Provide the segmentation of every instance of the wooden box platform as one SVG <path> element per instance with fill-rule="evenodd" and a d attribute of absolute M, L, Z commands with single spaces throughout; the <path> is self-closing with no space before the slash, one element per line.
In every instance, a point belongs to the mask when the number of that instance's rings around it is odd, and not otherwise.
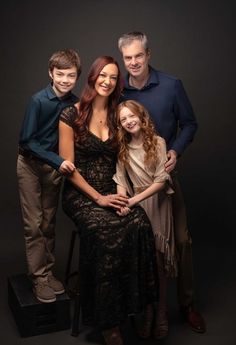
<path fill-rule="evenodd" d="M 52 303 L 42 303 L 37 300 L 34 295 L 31 288 L 31 283 L 26 274 L 22 274 L 14 276 L 8 277 L 8 304 L 11 310 L 21 336 L 25 337 L 58 331 L 69 329 L 71 325 L 70 314 L 70 297 L 65 293 L 57 296 L 57 300 Z"/>

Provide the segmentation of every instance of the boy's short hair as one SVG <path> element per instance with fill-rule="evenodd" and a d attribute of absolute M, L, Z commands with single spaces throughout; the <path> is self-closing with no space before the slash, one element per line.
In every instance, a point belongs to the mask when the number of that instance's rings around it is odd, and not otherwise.
<path fill-rule="evenodd" d="M 60 50 L 56 52 L 50 57 L 48 65 L 50 72 L 52 72 L 54 68 L 63 69 L 67 69 L 72 67 L 76 67 L 77 71 L 77 76 L 78 78 L 81 73 L 81 62 L 79 54 L 73 49 L 63 49 L 65 50 Z"/>

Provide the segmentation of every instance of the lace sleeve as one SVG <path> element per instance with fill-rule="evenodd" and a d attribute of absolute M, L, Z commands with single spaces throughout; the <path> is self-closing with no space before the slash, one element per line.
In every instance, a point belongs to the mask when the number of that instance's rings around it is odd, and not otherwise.
<path fill-rule="evenodd" d="M 73 106 L 68 107 L 64 108 L 60 116 L 60 121 L 61 121 L 65 123 L 69 126 L 73 128 L 74 126 L 75 120 L 77 116 L 77 109 Z"/>

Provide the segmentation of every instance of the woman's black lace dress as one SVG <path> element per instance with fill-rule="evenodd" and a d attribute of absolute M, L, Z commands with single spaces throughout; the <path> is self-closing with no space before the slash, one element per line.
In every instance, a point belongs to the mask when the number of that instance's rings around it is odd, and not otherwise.
<path fill-rule="evenodd" d="M 100 207 L 66 180 L 63 189 L 62 200 L 63 210 L 77 225 L 81 240 L 80 269 L 82 311 L 84 323 L 97 326 L 101 329 L 107 329 L 120 324 L 130 314 L 140 312 L 147 303 L 155 302 L 157 298 L 156 265 L 153 235 L 150 223 L 142 207 L 134 207 L 131 213 L 124 217 L 117 215 L 114 209 Z M 116 164 L 116 152 L 111 146 L 111 139 L 103 141 L 88 131 L 86 139 L 82 144 L 75 143 L 75 165 L 87 182 L 103 195 L 116 193 L 116 185 L 112 178 L 115 172 Z M 73 106 L 65 109 L 60 119 L 72 128 L 76 114 L 76 110 Z"/>

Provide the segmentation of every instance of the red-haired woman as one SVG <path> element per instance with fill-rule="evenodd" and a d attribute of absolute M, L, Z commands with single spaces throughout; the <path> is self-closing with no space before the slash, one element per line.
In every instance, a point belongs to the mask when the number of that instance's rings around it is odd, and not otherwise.
<path fill-rule="evenodd" d="M 81 264 L 80 274 L 81 278 L 82 312 L 84 322 L 90 325 L 95 325 L 102 331 L 107 344 L 122 345 L 123 341 L 120 331 L 120 325 L 128 315 L 138 313 L 147 305 L 157 300 L 157 286 L 154 241 L 150 222 L 142 208 L 138 206 L 133 208 L 127 216 L 123 217 L 118 215 L 120 209 L 128 203 L 127 198 L 116 193 L 116 185 L 112 177 L 116 170 L 117 152 L 115 111 L 122 87 L 121 76 L 118 64 L 112 57 L 102 56 L 95 60 L 91 67 L 86 84 L 81 96 L 81 102 L 64 110 L 61 115 L 59 127 L 59 139 L 60 155 L 65 158 L 74 162 L 76 169 L 65 181 L 62 198 L 63 208 L 67 215 L 77 224 L 81 242 L 80 260 Z"/>

